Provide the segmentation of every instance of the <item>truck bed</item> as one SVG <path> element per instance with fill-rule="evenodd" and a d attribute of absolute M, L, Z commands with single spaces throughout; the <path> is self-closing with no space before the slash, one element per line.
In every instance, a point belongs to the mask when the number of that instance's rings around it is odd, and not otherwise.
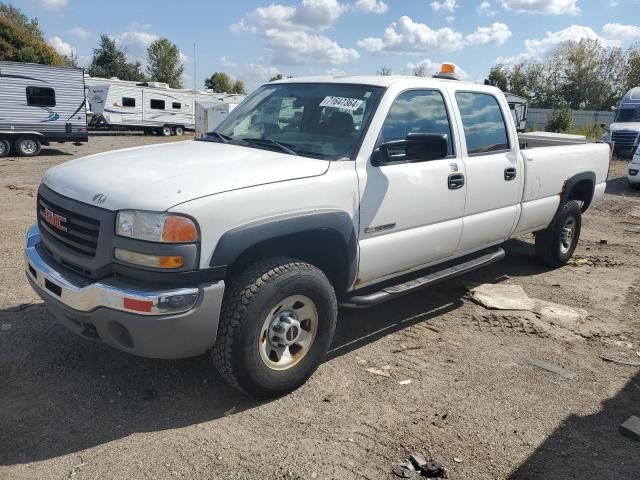
<path fill-rule="evenodd" d="M 544 147 L 579 144 L 594 143 L 593 141 L 588 139 L 583 135 L 577 135 L 547 132 L 537 131 L 518 134 L 519 143 L 521 149 L 525 149 L 537 147 Z"/>

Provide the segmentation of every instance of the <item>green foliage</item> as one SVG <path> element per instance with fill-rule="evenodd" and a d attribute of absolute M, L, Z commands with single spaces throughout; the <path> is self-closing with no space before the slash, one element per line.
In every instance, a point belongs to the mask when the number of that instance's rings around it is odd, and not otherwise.
<path fill-rule="evenodd" d="M 149 63 L 147 67 L 147 72 L 149 80 L 166 83 L 173 88 L 182 88 L 182 75 L 184 71 L 184 67 L 180 61 L 180 53 L 176 45 L 171 43 L 167 38 L 155 40 L 147 49 Z"/>
<path fill-rule="evenodd" d="M 269 82 L 271 82 L 283 79 L 284 78 L 282 74 L 280 73 L 278 73 L 278 74 L 274 76 L 269 79 Z"/>
<path fill-rule="evenodd" d="M 46 41 L 43 33 L 39 26 L 38 18 L 29 19 L 21 10 L 8 3 L 0 2 L 0 17 L 4 17 L 13 22 L 14 24 L 28 32 L 36 38 L 44 42 Z"/>
<path fill-rule="evenodd" d="M 246 94 L 246 91 L 244 83 L 240 80 L 236 80 L 233 85 L 231 94 L 232 93 L 237 94 Z"/>
<path fill-rule="evenodd" d="M 507 91 L 508 85 L 508 73 L 509 73 L 503 64 L 497 64 L 491 68 L 488 76 L 488 80 L 492 83 L 491 84 L 499 88 L 504 91 Z"/>
<path fill-rule="evenodd" d="M 586 136 L 589 140 L 600 140 L 605 131 L 601 126 L 596 124 L 576 126 L 569 129 L 566 133 L 578 135 L 582 135 Z"/>
<path fill-rule="evenodd" d="M 573 121 L 573 114 L 571 108 L 567 102 L 562 100 L 557 107 L 552 112 L 548 119 L 546 127 L 546 131 L 555 132 L 566 132 L 571 128 Z"/>
<path fill-rule="evenodd" d="M 4 15 L 0 17 L 0 60 L 6 60 L 20 62 L 60 65 L 64 64 L 63 58 L 49 45 L 42 39 L 38 35 L 34 34 L 32 28 L 26 28 L 22 25 L 18 24 L 8 17 Z M 6 7 L 3 3 L 2 7 Z M 35 24 L 37 27 L 37 20 Z"/>
<path fill-rule="evenodd" d="M 619 48 L 611 48 L 603 47 L 598 40 L 583 40 L 576 42 L 566 42 L 540 63 L 531 63 L 517 64 L 509 68 L 499 64 L 492 67 L 488 77 L 502 89 L 530 99 L 530 106 L 542 108 L 556 108 L 563 99 L 572 109 L 601 110 L 608 110 L 617 103 L 629 88 L 640 85 L 640 44 L 635 45 L 624 51 Z"/>
<path fill-rule="evenodd" d="M 140 62 L 130 63 L 126 61 L 125 53 L 117 47 L 114 40 L 103 34 L 100 37 L 98 48 L 94 49 L 92 61 L 87 70 L 90 76 L 107 78 L 116 77 L 121 80 L 140 81 L 144 81 L 144 75 L 141 71 L 141 66 Z"/>
<path fill-rule="evenodd" d="M 239 80 L 233 81 L 229 75 L 223 72 L 214 72 L 210 78 L 205 79 L 205 88 L 211 89 L 216 93 L 222 93 L 245 94 L 246 90 L 243 82 Z"/>

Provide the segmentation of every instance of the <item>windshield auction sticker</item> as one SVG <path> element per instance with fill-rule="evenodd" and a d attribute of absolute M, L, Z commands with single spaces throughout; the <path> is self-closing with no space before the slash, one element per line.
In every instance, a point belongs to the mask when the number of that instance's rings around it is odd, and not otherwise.
<path fill-rule="evenodd" d="M 354 111 L 361 107 L 363 100 L 341 97 L 326 96 L 323 100 L 319 105 L 321 107 L 331 107 L 349 110 Z"/>

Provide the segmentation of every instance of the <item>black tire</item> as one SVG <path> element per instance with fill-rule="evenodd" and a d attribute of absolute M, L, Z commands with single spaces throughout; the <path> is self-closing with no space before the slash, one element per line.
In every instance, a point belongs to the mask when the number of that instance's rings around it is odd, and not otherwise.
<path fill-rule="evenodd" d="M 174 129 L 174 133 L 176 136 L 180 136 L 184 135 L 184 127 L 180 126 L 175 126 Z"/>
<path fill-rule="evenodd" d="M 289 392 L 301 386 L 315 371 L 325 356 L 333 338 L 337 317 L 337 301 L 333 287 L 323 272 L 313 265 L 289 258 L 275 258 L 252 265 L 239 275 L 229 285 L 224 297 L 216 342 L 212 350 L 213 361 L 220 374 L 234 387 L 253 396 L 264 398 L 275 397 Z M 279 303 L 294 296 L 302 295 L 312 300 L 317 316 L 315 339 L 300 360 L 285 370 L 277 370 L 268 366 L 261 353 L 264 326 Z"/>
<path fill-rule="evenodd" d="M 9 141 L 5 139 L 0 139 L 0 158 L 3 158 L 9 155 L 11 149 L 11 145 Z"/>
<path fill-rule="evenodd" d="M 36 138 L 32 136 L 22 136 L 17 139 L 14 144 L 15 149 L 17 153 L 21 156 L 26 157 L 31 157 L 35 156 L 39 154 L 41 150 L 41 145 L 40 141 Z"/>
<path fill-rule="evenodd" d="M 172 135 L 173 133 L 173 132 L 170 126 L 166 125 L 159 129 L 159 133 L 163 136 L 168 137 Z"/>
<path fill-rule="evenodd" d="M 547 229 L 537 232 L 535 238 L 535 246 L 536 254 L 541 262 L 551 267 L 557 268 L 567 263 L 573 254 L 579 239 L 581 228 L 581 206 L 579 202 L 573 200 L 567 202 L 560 208 L 553 222 Z M 571 228 L 572 232 L 568 238 L 563 232 L 565 227 Z"/>

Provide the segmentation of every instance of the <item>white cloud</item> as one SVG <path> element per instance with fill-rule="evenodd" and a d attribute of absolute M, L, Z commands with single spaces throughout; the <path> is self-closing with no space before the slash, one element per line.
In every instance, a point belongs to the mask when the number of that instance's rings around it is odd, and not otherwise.
<path fill-rule="evenodd" d="M 51 10 L 57 10 L 63 8 L 67 5 L 69 0 L 36 0 L 36 2 L 40 7 Z"/>
<path fill-rule="evenodd" d="M 266 7 L 260 7 L 246 15 L 238 22 L 231 25 L 230 29 L 234 32 L 249 31 L 257 34 L 271 29 L 286 30 L 324 30 L 332 24 L 347 10 L 347 6 L 340 3 L 336 0 L 302 0 L 302 2 L 294 6 L 271 4 Z"/>
<path fill-rule="evenodd" d="M 77 26 L 70 29 L 69 33 L 75 37 L 82 40 L 85 40 L 92 37 L 93 33 L 90 31 L 80 26 Z"/>
<path fill-rule="evenodd" d="M 358 0 L 354 5 L 354 9 L 361 12 L 366 13 L 385 14 L 388 10 L 388 5 L 384 1 L 380 0 Z"/>
<path fill-rule="evenodd" d="M 310 34 L 303 31 L 282 31 L 273 29 L 265 32 L 266 46 L 271 52 L 273 62 L 277 64 L 293 65 L 313 63 L 337 65 L 358 59 L 359 55 L 356 50 L 342 47 L 336 42 L 323 35 Z"/>
<path fill-rule="evenodd" d="M 514 11 L 534 14 L 555 15 L 569 14 L 576 15 L 581 11 L 577 5 L 577 0 L 502 0 L 502 4 L 505 9 Z"/>
<path fill-rule="evenodd" d="M 492 17 L 496 15 L 496 10 L 492 8 L 492 6 L 490 2 L 485 0 L 480 3 L 476 9 L 476 10 L 479 16 L 480 15 Z"/>
<path fill-rule="evenodd" d="M 49 39 L 49 44 L 55 49 L 58 54 L 65 56 L 70 57 L 75 53 L 75 49 L 68 43 L 64 41 L 58 36 L 54 36 Z"/>
<path fill-rule="evenodd" d="M 517 63 L 542 60 L 546 56 L 550 54 L 559 46 L 567 42 L 578 42 L 583 39 L 600 41 L 604 47 L 614 47 L 621 46 L 623 42 L 620 38 L 607 38 L 597 34 L 591 27 L 576 25 L 572 25 L 564 29 L 554 32 L 547 32 L 546 36 L 542 39 L 529 39 L 525 40 L 525 52 L 519 54 L 511 57 L 501 57 L 497 59 L 498 63 L 512 64 Z M 610 32 L 627 26 L 615 24 L 615 27 L 610 27 L 606 30 Z M 603 34 L 606 32 L 603 27 Z"/>
<path fill-rule="evenodd" d="M 475 32 L 466 36 L 466 39 L 469 44 L 476 46 L 490 44 L 504 44 L 513 34 L 505 23 L 494 22 L 490 27 L 478 27 Z"/>
<path fill-rule="evenodd" d="M 447 16 L 446 19 L 447 23 L 451 24 L 452 23 L 455 21 L 456 17 L 454 16 Z"/>
<path fill-rule="evenodd" d="M 145 62 L 147 55 L 147 49 L 151 43 L 160 38 L 159 36 L 151 33 L 138 31 L 131 31 L 118 34 L 114 37 L 117 46 L 125 51 L 126 54 L 129 61 L 139 61 L 143 63 Z"/>
<path fill-rule="evenodd" d="M 218 63 L 223 66 L 227 68 L 236 68 L 237 64 L 231 59 L 225 56 L 223 56 L 218 58 Z"/>
<path fill-rule="evenodd" d="M 456 51 L 462 49 L 464 45 L 462 34 L 447 27 L 435 30 L 422 23 L 414 22 L 409 16 L 403 16 L 384 30 L 382 37 L 368 37 L 357 42 L 359 46 L 371 53 L 417 53 L 427 51 Z"/>
<path fill-rule="evenodd" d="M 430 3 L 431 8 L 436 12 L 441 10 L 451 12 L 453 13 L 457 7 L 456 0 L 443 0 L 439 2 L 438 1 L 434 1 Z"/>
<path fill-rule="evenodd" d="M 632 41 L 640 39 L 640 26 L 634 25 L 624 25 L 616 23 L 607 23 L 602 29 L 602 36 L 610 40 L 617 40 L 625 42 L 628 41 Z"/>
<path fill-rule="evenodd" d="M 267 66 L 260 64 L 255 64 L 251 63 L 253 64 L 249 64 L 244 75 L 251 75 L 253 81 L 263 82 L 267 81 L 281 73 L 279 69 L 273 66 Z"/>

